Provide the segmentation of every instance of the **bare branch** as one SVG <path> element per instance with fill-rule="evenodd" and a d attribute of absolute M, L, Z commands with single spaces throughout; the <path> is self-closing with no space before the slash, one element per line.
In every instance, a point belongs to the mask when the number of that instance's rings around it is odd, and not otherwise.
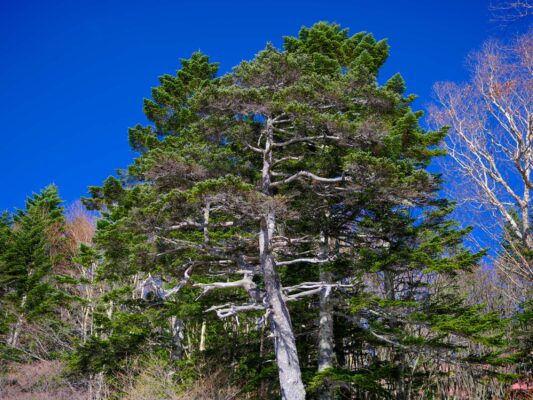
<path fill-rule="evenodd" d="M 159 299 L 163 300 L 178 292 L 181 288 L 187 284 L 190 279 L 190 273 L 192 269 L 192 265 L 186 269 L 184 273 L 184 277 L 177 285 L 170 289 L 165 290 L 163 287 L 163 282 L 160 276 L 153 276 L 150 274 L 148 278 L 143 281 L 139 284 L 139 288 L 141 293 L 141 299 L 147 300 L 151 295 Z"/>
<path fill-rule="evenodd" d="M 237 271 L 244 274 L 244 276 L 241 280 L 225 282 L 201 283 L 196 283 L 192 285 L 195 287 L 203 288 L 205 294 L 208 290 L 216 289 L 221 289 L 234 288 L 239 287 L 245 289 L 249 293 L 255 290 L 257 286 L 252 280 L 249 271 Z"/>
<path fill-rule="evenodd" d="M 239 305 L 229 304 L 221 305 L 212 307 L 204 311 L 207 312 L 205 313 L 215 311 L 218 317 L 222 319 L 235 315 L 240 312 L 255 311 L 265 310 L 266 306 L 262 304 L 258 303 L 253 303 L 249 304 Z"/>
<path fill-rule="evenodd" d="M 264 153 L 264 150 L 256 147 L 246 142 L 244 142 L 246 146 L 246 147 L 255 152 L 262 154 Z"/>
<path fill-rule="evenodd" d="M 276 265 L 279 266 L 289 265 L 299 263 L 310 263 L 315 264 L 326 263 L 331 261 L 335 259 L 334 258 L 330 258 L 322 259 L 318 258 L 314 257 L 316 258 L 301 258 L 283 261 L 280 261 L 276 262 Z"/>
<path fill-rule="evenodd" d="M 276 187 L 284 184 L 289 183 L 301 177 L 306 177 L 310 178 L 315 181 L 327 183 L 332 183 L 344 181 L 350 181 L 349 177 L 343 176 L 331 178 L 321 177 L 307 171 L 299 171 L 299 172 L 281 181 L 274 182 L 270 184 L 270 187 Z"/>
<path fill-rule="evenodd" d="M 302 160 L 302 158 L 301 156 L 297 157 L 291 156 L 287 156 L 289 157 L 284 157 L 280 159 L 276 160 L 273 161 L 270 167 L 272 168 L 277 165 L 286 161 L 297 161 Z"/>
<path fill-rule="evenodd" d="M 205 224 L 197 222 L 191 221 L 185 221 L 178 224 L 172 225 L 168 227 L 164 228 L 156 228 L 156 229 L 169 231 L 170 230 L 177 230 L 189 228 L 197 228 L 202 229 L 206 228 L 227 227 L 234 225 L 234 221 L 229 221 L 217 223 L 211 223 Z"/>
<path fill-rule="evenodd" d="M 486 213 L 494 218 L 476 218 L 475 224 L 486 231 L 493 240 L 501 242 L 501 236 L 507 230 L 520 240 L 526 251 L 533 251 L 533 237 L 531 227 L 531 192 L 533 188 L 533 90 L 532 80 L 533 72 L 533 37 L 530 32 L 507 44 L 494 41 L 487 42 L 481 51 L 472 56 L 472 79 L 469 84 L 439 83 L 435 85 L 435 93 L 439 104 L 430 110 L 431 121 L 437 125 L 447 125 L 451 127 L 445 144 L 447 152 L 453 161 L 454 172 L 460 185 L 453 195 L 461 194 L 464 206 Z M 508 276 L 515 274 L 514 282 L 524 281 L 524 275 L 531 282 L 533 278 L 529 264 L 525 263 L 526 268 L 510 261 L 496 264 L 509 269 L 503 272 Z M 509 10 L 524 6 L 532 8 L 531 1 L 508 1 L 497 6 Z M 506 258 L 522 259 L 521 250 L 516 246 L 516 255 Z"/>
<path fill-rule="evenodd" d="M 506 1 L 495 3 L 490 4 L 489 9 L 493 13 L 494 19 L 499 21 L 506 22 L 512 22 L 520 19 L 525 18 L 533 14 L 533 2 L 530 0 L 510 0 Z"/>

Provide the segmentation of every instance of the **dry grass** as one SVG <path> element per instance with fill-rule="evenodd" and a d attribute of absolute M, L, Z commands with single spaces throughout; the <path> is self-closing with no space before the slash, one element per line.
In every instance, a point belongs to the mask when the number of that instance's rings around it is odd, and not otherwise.
<path fill-rule="evenodd" d="M 140 374 L 136 376 L 126 393 L 124 400 L 239 400 L 247 398 L 240 396 L 241 389 L 229 383 L 228 374 L 222 370 L 215 371 L 208 376 L 198 379 L 190 385 L 184 387 L 175 383 L 171 369 L 162 361 L 153 358 L 145 367 Z"/>
<path fill-rule="evenodd" d="M 175 395 L 171 400 L 224 400 L 243 399 L 245 398 L 239 395 L 241 391 L 238 387 L 228 384 L 227 376 L 223 371 L 219 370 L 209 376 L 195 382 L 190 389 L 183 393 Z"/>
<path fill-rule="evenodd" d="M 28 364 L 12 364 L 8 366 L 8 372 L 4 375 L 0 377 L 0 399 L 13 400 L 88 400 L 88 393 L 82 388 L 76 388 L 60 375 L 64 366 L 59 361 L 36 361 Z"/>

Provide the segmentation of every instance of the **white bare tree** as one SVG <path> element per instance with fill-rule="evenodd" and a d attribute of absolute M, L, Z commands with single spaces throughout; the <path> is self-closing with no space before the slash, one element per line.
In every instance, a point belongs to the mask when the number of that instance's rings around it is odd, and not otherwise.
<path fill-rule="evenodd" d="M 454 165 L 451 174 L 456 174 L 456 183 L 461 185 L 460 195 L 463 202 L 484 212 L 485 217 L 478 220 L 476 225 L 484 229 L 492 240 L 509 242 L 509 246 L 503 246 L 497 265 L 508 278 L 518 286 L 527 287 L 533 282 L 533 271 L 531 263 L 526 254 L 533 249 L 533 236 L 531 228 L 531 194 L 533 183 L 531 174 L 533 159 L 532 147 L 533 137 L 533 112 L 532 108 L 533 90 L 533 35 L 531 30 L 510 43 L 488 41 L 480 51 L 472 55 L 470 64 L 472 73 L 470 82 L 463 84 L 440 82 L 433 87 L 438 103 L 430 107 L 430 120 L 434 123 L 451 127 L 445 146 Z M 493 218 L 486 218 L 488 212 Z"/>
<path fill-rule="evenodd" d="M 512 22 L 529 17 L 533 14 L 533 0 L 510 0 L 506 1 L 491 3 L 488 10 L 492 12 L 494 20 L 503 22 L 505 23 Z"/>

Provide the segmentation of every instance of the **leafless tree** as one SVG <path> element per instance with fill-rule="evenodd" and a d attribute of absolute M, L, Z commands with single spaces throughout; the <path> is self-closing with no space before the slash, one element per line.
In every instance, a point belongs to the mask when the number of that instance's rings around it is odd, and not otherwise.
<path fill-rule="evenodd" d="M 434 88 L 437 104 L 430 107 L 430 121 L 450 127 L 446 148 L 453 163 L 450 173 L 462 187 L 460 194 L 462 201 L 468 205 L 490 214 L 490 218 L 480 219 L 477 223 L 494 240 L 502 241 L 502 232 L 516 238 L 514 247 L 503 248 L 505 262 L 499 262 L 498 265 L 511 281 L 520 287 L 528 286 L 533 280 L 533 269 L 523 252 L 533 250 L 533 234 L 531 230 L 531 192 L 533 185 L 531 174 L 533 159 L 532 147 L 533 137 L 532 91 L 533 87 L 533 35 L 531 30 L 510 43 L 488 41 L 479 52 L 473 54 L 470 60 L 472 75 L 469 83 L 438 82 Z"/>
<path fill-rule="evenodd" d="M 495 20 L 503 22 L 513 22 L 533 15 L 533 1 L 529 0 L 507 0 L 509 1 L 498 2 L 490 4 L 489 9 L 492 13 Z"/>

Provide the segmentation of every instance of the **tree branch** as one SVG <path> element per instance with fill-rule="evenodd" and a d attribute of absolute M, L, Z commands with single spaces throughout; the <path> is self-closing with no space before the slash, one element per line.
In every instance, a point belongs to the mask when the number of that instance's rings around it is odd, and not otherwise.
<path fill-rule="evenodd" d="M 262 304 L 258 303 L 253 303 L 241 305 L 235 305 L 230 303 L 228 304 L 210 307 L 209 309 L 205 310 L 206 314 L 208 312 L 215 311 L 218 317 L 222 319 L 231 316 L 235 315 L 240 312 L 251 311 L 265 310 L 266 306 Z"/>
<path fill-rule="evenodd" d="M 281 181 L 274 182 L 270 184 L 270 187 L 275 187 L 279 186 L 283 184 L 289 183 L 301 177 L 306 177 L 310 178 L 315 181 L 327 183 L 332 183 L 344 181 L 350 181 L 349 177 L 342 176 L 333 178 L 320 177 L 310 172 L 306 171 L 299 171 L 299 172 Z"/>
<path fill-rule="evenodd" d="M 318 258 L 314 257 L 316 258 L 301 258 L 283 261 L 276 262 L 277 267 L 278 266 L 289 265 L 299 263 L 310 263 L 314 264 L 325 263 L 334 260 L 334 258 L 330 258 L 322 259 Z"/>

